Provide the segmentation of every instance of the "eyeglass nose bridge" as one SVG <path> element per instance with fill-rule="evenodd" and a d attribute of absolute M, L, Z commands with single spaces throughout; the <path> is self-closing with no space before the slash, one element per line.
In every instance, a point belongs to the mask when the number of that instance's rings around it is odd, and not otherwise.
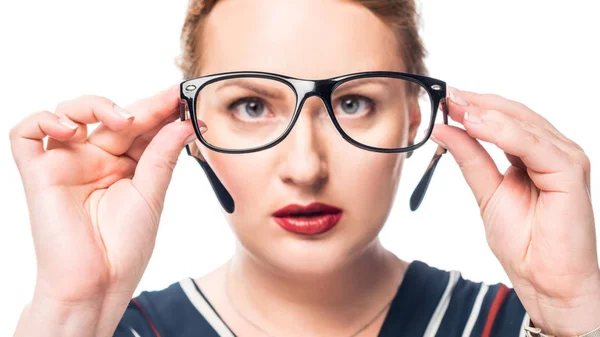
<path fill-rule="evenodd" d="M 330 98 L 335 82 L 328 80 L 299 80 L 295 79 L 291 81 L 295 88 L 297 94 L 296 115 L 296 119 L 301 111 L 306 100 L 311 97 L 315 96 L 319 97 L 324 104 L 327 111 L 329 112 L 332 108 L 330 105 Z"/>

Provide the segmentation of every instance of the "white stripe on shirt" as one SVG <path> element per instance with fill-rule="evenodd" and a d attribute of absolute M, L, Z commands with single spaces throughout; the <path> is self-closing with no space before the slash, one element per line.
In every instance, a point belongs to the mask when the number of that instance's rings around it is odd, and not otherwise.
<path fill-rule="evenodd" d="M 430 320 L 426 330 L 423 337 L 434 337 L 437 332 L 448 307 L 453 290 L 460 276 L 460 272 L 456 271 L 450 271 L 449 281 L 445 290 Z"/>
<path fill-rule="evenodd" d="M 233 337 L 233 335 L 223 322 L 207 302 L 200 294 L 195 287 L 192 278 L 186 278 L 179 282 L 181 287 L 184 291 L 190 301 L 196 308 L 200 313 L 218 334 L 222 337 Z"/>
<path fill-rule="evenodd" d="M 480 312 L 482 306 L 483 300 L 488 291 L 489 287 L 486 283 L 482 283 L 478 294 L 472 308 L 471 313 L 468 319 L 462 334 L 462 337 L 469 337 L 471 334 Z"/>

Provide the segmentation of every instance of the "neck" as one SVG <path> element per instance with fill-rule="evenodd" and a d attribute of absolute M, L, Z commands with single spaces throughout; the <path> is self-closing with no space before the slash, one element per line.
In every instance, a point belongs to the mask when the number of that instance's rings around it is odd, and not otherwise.
<path fill-rule="evenodd" d="M 255 258 L 239 245 L 233 258 L 228 263 L 228 292 L 237 309 L 256 324 L 266 329 L 270 327 L 275 331 L 285 326 L 284 322 L 305 322 L 309 327 L 324 331 L 316 326 L 324 324 L 335 325 L 337 321 L 340 327 L 348 327 L 348 322 L 364 323 L 381 311 L 394 296 L 406 270 L 407 264 L 381 246 L 380 242 L 377 238 L 370 246 L 345 265 L 333 270 L 317 275 L 298 275 L 280 270 Z"/>

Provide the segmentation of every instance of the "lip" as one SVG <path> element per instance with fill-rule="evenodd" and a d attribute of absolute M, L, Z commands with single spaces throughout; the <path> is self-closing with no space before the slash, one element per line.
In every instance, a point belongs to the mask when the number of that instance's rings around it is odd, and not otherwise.
<path fill-rule="evenodd" d="M 291 204 L 284 207 L 273 213 L 273 218 L 281 227 L 290 232 L 298 234 L 309 235 L 317 235 L 331 230 L 339 221 L 343 213 L 341 209 L 334 206 L 322 203 L 315 202 L 305 206 L 295 204 Z"/>

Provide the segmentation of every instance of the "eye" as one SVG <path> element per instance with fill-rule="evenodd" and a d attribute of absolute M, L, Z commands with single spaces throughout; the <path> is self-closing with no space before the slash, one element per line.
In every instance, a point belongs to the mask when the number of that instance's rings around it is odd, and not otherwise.
<path fill-rule="evenodd" d="M 265 105 L 264 101 L 258 98 L 244 98 L 237 101 L 230 105 L 230 109 L 232 109 L 234 114 L 237 118 L 245 121 L 254 120 L 260 119 L 261 117 L 265 117 L 268 111 Z"/>
<path fill-rule="evenodd" d="M 364 115 L 368 114 L 373 107 L 373 101 L 365 97 L 359 96 L 345 96 L 340 99 L 336 110 L 340 110 L 343 114 L 351 116 Z"/>

